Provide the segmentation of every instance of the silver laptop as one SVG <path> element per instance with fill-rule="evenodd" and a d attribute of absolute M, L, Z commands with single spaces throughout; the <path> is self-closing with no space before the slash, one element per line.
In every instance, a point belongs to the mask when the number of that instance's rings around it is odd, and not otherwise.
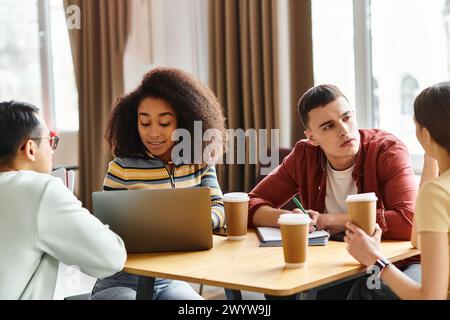
<path fill-rule="evenodd" d="M 128 253 L 143 253 L 168 251 L 204 250 L 212 248 L 212 228 L 210 190 L 208 187 L 194 188 L 167 189 L 155 190 L 136 190 L 93 192 L 93 198 L 94 212 L 95 216 L 123 239 Z"/>

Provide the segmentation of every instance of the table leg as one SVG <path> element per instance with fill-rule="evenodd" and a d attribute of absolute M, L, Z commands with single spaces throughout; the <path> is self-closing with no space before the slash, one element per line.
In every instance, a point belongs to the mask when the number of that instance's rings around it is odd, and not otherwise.
<path fill-rule="evenodd" d="M 152 277 L 139 276 L 138 281 L 138 286 L 136 296 L 136 300 L 153 300 L 154 290 L 155 279 L 156 278 Z"/>
<path fill-rule="evenodd" d="M 297 293 L 296 295 L 296 299 L 299 300 L 316 300 L 317 296 L 317 289 L 311 289 L 311 290 L 303 292 Z"/>
<path fill-rule="evenodd" d="M 237 290 L 227 289 L 225 287 L 225 293 L 227 300 L 242 300 L 242 295 L 241 291 Z"/>
<path fill-rule="evenodd" d="M 365 273 L 361 273 L 349 277 L 344 279 L 342 279 L 314 288 L 307 291 L 297 293 L 296 295 L 296 299 L 299 300 L 316 300 L 317 298 L 317 292 L 324 289 L 338 285 L 345 282 L 360 278 L 361 277 L 365 275 Z"/>

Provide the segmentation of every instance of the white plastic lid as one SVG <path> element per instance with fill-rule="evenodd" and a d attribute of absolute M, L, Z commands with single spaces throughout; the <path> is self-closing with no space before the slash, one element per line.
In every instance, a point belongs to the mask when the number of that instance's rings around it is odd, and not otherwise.
<path fill-rule="evenodd" d="M 310 224 L 311 220 L 309 216 L 305 214 L 304 214 L 285 213 L 287 214 L 282 214 L 280 215 L 278 220 L 278 224 L 289 225 L 297 225 Z"/>
<path fill-rule="evenodd" d="M 230 202 L 236 202 L 249 201 L 249 195 L 248 197 L 247 193 L 237 192 L 231 192 L 233 193 L 228 193 L 224 194 L 223 201 Z"/>
<path fill-rule="evenodd" d="M 375 193 L 372 192 L 370 193 L 356 194 L 352 195 L 348 195 L 345 201 L 348 202 L 353 202 L 372 201 L 377 201 L 378 199 Z"/>

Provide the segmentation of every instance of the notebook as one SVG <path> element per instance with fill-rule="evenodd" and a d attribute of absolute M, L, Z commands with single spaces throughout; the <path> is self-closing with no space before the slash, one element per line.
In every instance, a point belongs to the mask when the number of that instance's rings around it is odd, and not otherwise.
<path fill-rule="evenodd" d="M 72 170 L 67 170 L 63 167 L 60 168 L 53 171 L 52 171 L 51 175 L 58 178 L 62 180 L 63 184 L 73 193 L 74 193 L 75 181 L 75 172 Z"/>
<path fill-rule="evenodd" d="M 256 229 L 260 240 L 260 247 L 281 247 L 282 245 L 281 237 L 281 233 L 279 228 L 264 227 L 257 227 Z M 323 246 L 327 245 L 330 234 L 324 230 L 316 231 L 309 233 L 309 246 Z"/>

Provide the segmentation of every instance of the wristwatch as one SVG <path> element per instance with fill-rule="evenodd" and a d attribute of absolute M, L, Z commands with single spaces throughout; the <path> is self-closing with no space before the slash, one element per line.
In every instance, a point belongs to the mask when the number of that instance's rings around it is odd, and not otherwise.
<path fill-rule="evenodd" d="M 387 259 L 385 258 L 379 258 L 381 259 L 377 259 L 374 265 L 378 267 L 379 268 L 379 272 L 378 277 L 381 276 L 382 271 L 389 265 L 392 263 Z"/>

